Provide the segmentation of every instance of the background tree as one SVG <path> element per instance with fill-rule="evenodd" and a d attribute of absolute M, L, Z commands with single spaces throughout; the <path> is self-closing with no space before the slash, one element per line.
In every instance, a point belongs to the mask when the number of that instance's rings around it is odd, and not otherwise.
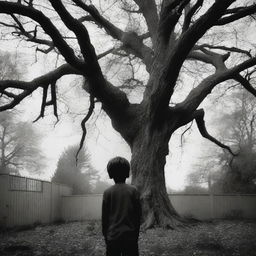
<path fill-rule="evenodd" d="M 40 149 L 40 137 L 31 124 L 19 121 L 17 111 L 8 111 L 0 114 L 0 173 L 7 173 L 19 175 L 21 171 L 26 171 L 30 174 L 37 174 L 41 173 L 44 166 L 44 157 Z M 17 61 L 18 57 L 6 52 L 0 51 L 0 80 L 11 79 L 20 79 L 22 76 L 21 72 L 25 69 L 19 65 Z M 8 96 L 2 94 L 1 103 L 6 103 Z"/>
<path fill-rule="evenodd" d="M 33 126 L 32 123 L 22 122 L 17 119 L 14 112 L 7 111 L 0 114 L 0 172 L 19 175 L 21 171 L 25 171 L 32 175 L 39 174 L 42 172 L 45 164 L 45 159 L 40 149 L 40 137 Z"/>
<path fill-rule="evenodd" d="M 81 0 L 19 1 L 0 1 L 0 12 L 2 16 L 2 30 L 7 32 L 6 36 L 22 38 L 35 47 L 37 51 L 45 53 L 55 52 L 63 57 L 55 69 L 28 82 L 7 80 L 0 83 L 0 93 L 9 98 L 9 102 L 1 106 L 2 111 L 17 105 L 35 90 L 43 90 L 42 104 L 39 118 L 44 116 L 45 108 L 52 105 L 54 113 L 57 117 L 57 93 L 56 86 L 64 75 L 73 74 L 83 76 L 86 82 L 84 88 L 90 95 L 90 108 L 82 123 L 83 132 L 82 145 L 86 134 L 85 124 L 93 112 L 96 99 L 110 118 L 113 126 L 131 147 L 132 183 L 137 186 L 141 193 L 144 221 L 145 228 L 157 225 L 173 228 L 181 219 L 170 203 L 166 190 L 164 173 L 165 159 L 169 152 L 168 142 L 175 131 L 195 120 L 201 134 L 216 144 L 232 153 L 230 148 L 211 136 L 206 129 L 204 119 L 205 111 L 199 107 L 217 85 L 225 86 L 227 80 L 236 80 L 247 90 L 256 95 L 255 89 L 245 75 L 244 71 L 250 71 L 256 63 L 253 39 L 248 36 L 248 43 L 237 39 L 246 38 L 245 34 L 249 28 L 246 23 L 246 29 L 241 28 L 242 21 L 253 24 L 256 5 L 253 1 L 217 0 L 213 1 L 195 0 L 165 0 L 161 1 L 145 0 L 109 1 L 105 3 L 95 1 L 95 6 Z M 134 66 L 130 73 L 130 82 L 142 76 L 145 88 L 139 102 L 133 104 L 126 91 L 118 87 L 122 86 L 117 76 L 110 77 L 103 69 L 102 58 L 108 54 L 120 57 L 124 66 Z M 97 31 L 105 32 L 105 36 L 95 38 L 91 28 L 95 25 Z M 182 101 L 177 101 L 177 92 L 185 97 Z M 140 72 L 133 72 L 142 65 Z M 20 90 L 16 93 L 12 93 L 16 89 Z M 133 24 L 139 24 L 134 29 Z M 234 27 L 236 32 L 233 37 Z"/>
<path fill-rule="evenodd" d="M 223 177 L 216 184 L 217 187 L 221 188 L 224 193 L 250 193 L 252 194 L 256 192 L 256 151 L 248 151 L 248 147 L 241 150 L 239 155 L 230 162 L 222 167 L 223 169 Z"/>
<path fill-rule="evenodd" d="M 92 167 L 90 163 L 90 157 L 83 147 L 81 151 L 76 162 L 76 155 L 79 147 L 76 145 L 74 146 L 70 146 L 64 150 L 59 159 L 57 164 L 57 168 L 51 180 L 54 182 L 65 184 L 69 186 L 73 189 L 73 194 L 84 194 L 92 192 L 92 182 L 97 176 L 95 171 Z"/>
<path fill-rule="evenodd" d="M 206 193 L 215 192 L 213 193 L 220 192 L 217 188 L 216 184 L 219 180 L 223 178 L 223 175 L 221 165 L 220 165 L 218 156 L 214 151 L 210 149 L 207 156 L 202 156 L 199 161 L 199 164 L 194 164 L 192 168 L 192 171 L 188 174 L 187 179 L 187 183 L 189 184 L 185 187 L 184 192 L 191 193 Z"/>
<path fill-rule="evenodd" d="M 111 186 L 111 184 L 107 182 L 103 181 L 99 179 L 96 182 L 92 192 L 98 194 L 103 194 L 104 191 Z"/>
<path fill-rule="evenodd" d="M 189 186 L 194 186 L 208 183 L 208 188 L 212 190 L 212 192 L 225 193 L 255 193 L 256 185 L 255 180 L 256 182 L 256 134 L 255 130 L 256 104 L 254 97 L 247 92 L 237 88 L 237 89 L 228 96 L 234 100 L 232 101 L 224 102 L 224 109 L 229 109 L 229 112 L 221 113 L 218 121 L 217 132 L 222 141 L 229 144 L 236 152 L 240 153 L 235 157 L 228 153 L 222 150 L 217 150 L 211 147 L 207 150 L 206 155 L 202 156 L 198 164 L 193 167 L 194 171 L 189 174 L 188 179 Z"/>
<path fill-rule="evenodd" d="M 222 188 L 222 191 L 226 193 L 256 193 L 256 133 L 255 129 L 256 119 L 256 101 L 249 93 L 238 90 L 238 91 L 231 94 L 231 95 L 236 103 L 232 112 L 224 115 L 225 123 L 224 122 L 221 128 L 220 134 L 224 141 L 228 141 L 232 146 L 232 147 L 240 152 L 238 156 L 234 158 L 231 156 L 226 154 L 226 152 L 222 152 L 219 157 L 222 164 L 222 169 L 223 177 L 216 185 Z"/>

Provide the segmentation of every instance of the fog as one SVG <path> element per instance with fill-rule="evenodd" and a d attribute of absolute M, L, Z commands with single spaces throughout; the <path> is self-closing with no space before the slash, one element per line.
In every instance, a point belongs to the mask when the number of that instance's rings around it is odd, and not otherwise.
<path fill-rule="evenodd" d="M 82 132 L 80 123 L 88 108 L 88 95 L 81 88 L 82 80 L 73 76 L 65 77 L 65 83 L 62 78 L 59 88 L 60 96 L 58 103 L 59 121 L 53 116 L 52 109 L 47 109 L 45 117 L 32 124 L 36 130 L 40 132 L 41 148 L 47 160 L 45 169 L 38 174 L 32 174 L 33 177 L 45 180 L 50 180 L 56 168 L 58 160 L 61 154 L 68 146 L 80 143 Z M 98 104 L 92 117 L 86 125 L 88 132 L 84 145 L 88 150 L 91 156 L 91 160 L 92 164 L 99 173 L 102 180 L 109 181 L 106 170 L 106 166 L 109 159 L 118 155 L 123 156 L 130 160 L 131 156 L 129 147 L 117 132 L 113 129 L 109 118 L 101 109 L 100 103 Z M 185 187 L 187 174 L 193 170 L 194 164 L 200 161 L 200 156 L 202 151 L 206 151 L 211 143 L 202 138 L 194 124 L 183 137 L 184 129 L 178 130 L 169 143 L 170 153 L 166 160 L 165 175 L 166 173 L 166 183 L 169 188 L 173 190 L 180 190 Z M 25 71 L 23 75 L 23 80 L 30 80 L 39 75 L 48 71 L 51 61 L 48 57 L 40 59 L 35 62 L 33 52 L 16 47 L 15 51 L 11 51 L 10 43 L 4 49 L 17 56 L 17 65 L 24 65 Z M 22 121 L 33 122 L 39 114 L 42 97 L 42 92 L 36 91 L 32 96 L 24 100 L 16 109 L 20 111 L 19 118 Z M 209 124 L 209 129 L 214 135 L 216 127 L 213 125 L 214 121 L 212 118 L 213 114 L 210 110 L 212 102 L 208 101 L 204 105 L 209 109 L 206 122 Z M 130 94 L 130 101 L 136 102 L 140 100 L 141 92 L 139 94 Z M 20 175 L 31 176 L 31 173 L 22 170 Z M 216 108 L 213 113 L 216 117 L 216 111 L 221 112 Z M 176 100 L 179 101 L 179 96 L 176 96 Z M 180 99 L 184 96 L 180 94 Z"/>
<path fill-rule="evenodd" d="M 46 166 L 40 175 L 35 175 L 37 178 L 50 180 L 56 168 L 57 162 L 64 149 L 71 145 L 78 144 L 81 138 L 82 132 L 80 125 L 81 121 L 88 111 L 88 95 L 81 88 L 83 81 L 76 77 L 70 76 L 61 79 L 58 83 L 58 102 L 59 122 L 53 115 L 52 108 L 47 108 L 45 117 L 33 124 L 40 133 L 41 141 L 41 148 L 44 153 L 47 160 Z M 194 169 L 196 164 L 200 162 L 202 154 L 207 151 L 212 147 L 212 143 L 202 138 L 197 129 L 196 125 L 192 123 L 192 126 L 184 133 L 188 126 L 178 130 L 172 138 L 169 144 L 170 153 L 166 160 L 165 174 L 167 186 L 174 190 L 179 190 L 184 188 L 186 184 L 186 177 Z M 112 128 L 110 120 L 102 111 L 100 104 L 97 104 L 94 115 L 89 120 L 86 125 L 88 132 L 84 146 L 88 148 L 91 158 L 92 165 L 98 170 L 102 180 L 108 180 L 106 169 L 106 165 L 109 159 L 117 155 L 123 156 L 130 159 L 131 155 L 129 147 L 117 132 Z M 51 70 L 63 60 L 57 60 L 55 54 L 44 55 L 35 51 L 35 48 L 27 47 L 24 42 L 12 40 L 0 40 L 1 51 L 7 51 L 16 56 L 16 63 L 23 71 L 23 79 L 28 81 Z M 206 113 L 205 119 L 209 132 L 213 135 L 218 136 L 218 121 L 221 116 L 228 108 L 232 110 L 232 99 L 222 95 L 225 90 L 218 86 L 210 97 L 205 100 L 202 105 Z M 21 121 L 33 122 L 39 114 L 42 97 L 42 92 L 38 90 L 31 96 L 24 100 L 17 108 L 20 112 L 19 117 Z M 100 53 L 112 46 L 112 42 L 96 29 L 88 25 L 88 29 L 93 43 L 96 47 L 96 51 Z M 193 81 L 188 72 L 184 78 L 185 82 L 172 99 L 174 103 L 180 102 L 185 97 L 196 81 Z M 107 77 L 112 79 L 112 81 L 117 82 L 125 75 L 125 71 L 114 66 L 110 72 L 106 66 L 110 64 L 109 59 L 100 61 Z M 143 93 L 143 89 L 138 89 L 128 95 L 131 102 L 140 102 Z M 241 24 L 242 29 L 247 28 L 246 35 L 249 41 L 255 39 L 255 32 L 253 27 L 245 24 Z M 134 21 L 130 21 L 126 24 L 117 14 L 116 21 L 119 17 L 118 26 L 128 32 L 134 24 Z M 136 75 L 146 82 L 145 71 L 142 67 Z M 106 10 L 106 15 L 111 15 L 111 8 Z M 30 175 L 25 170 L 21 175 Z M 229 40 L 234 40 L 235 36 Z"/>

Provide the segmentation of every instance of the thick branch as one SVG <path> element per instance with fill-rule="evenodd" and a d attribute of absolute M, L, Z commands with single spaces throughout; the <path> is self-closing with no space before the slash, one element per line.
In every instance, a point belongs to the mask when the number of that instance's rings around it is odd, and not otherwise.
<path fill-rule="evenodd" d="M 170 36 L 174 30 L 181 16 L 183 10 L 190 0 L 184 0 L 180 1 L 163 1 L 160 15 L 159 28 L 159 34 L 163 39 L 163 40 L 166 45 L 169 41 Z"/>
<path fill-rule="evenodd" d="M 31 88 L 30 90 L 25 90 L 21 93 L 15 95 L 13 94 L 11 98 L 13 99 L 9 102 L 2 105 L 0 105 L 0 112 L 5 110 L 14 108 L 17 105 L 25 98 L 33 92 L 36 88 L 34 89 Z M 9 93 L 4 91 L 2 93 L 0 89 L 1 94 L 6 95 L 10 94 Z M 14 83 L 14 87 L 18 86 L 16 85 L 18 84 Z M 2 96 L 3 95 L 0 95 L 0 99 Z M 23 86 L 25 84 L 22 84 L 22 88 Z M 1 83 L 0 81 L 0 85 L 1 87 Z"/>
<path fill-rule="evenodd" d="M 197 11 L 203 4 L 204 0 L 197 0 L 197 1 L 189 10 L 186 14 L 185 17 L 182 30 L 183 32 L 184 33 L 189 27 L 191 23 L 193 16 Z"/>
<path fill-rule="evenodd" d="M 82 74 L 73 68 L 68 64 L 64 64 L 58 68 L 46 74 L 32 80 L 33 81 L 27 82 L 14 80 L 10 80 L 0 81 L 0 93 L 6 94 L 6 90 L 9 89 L 17 89 L 22 90 L 22 92 L 18 94 L 13 95 L 12 100 L 4 105 L 0 106 L 0 111 L 2 111 L 13 108 L 17 105 L 25 98 L 38 88 L 43 87 L 47 85 L 53 83 L 51 82 L 56 81 L 60 78 L 65 75 L 74 74 Z"/>
<path fill-rule="evenodd" d="M 84 56 L 87 59 L 89 57 L 90 62 L 87 62 L 86 69 L 88 70 L 83 71 L 85 75 L 89 85 L 89 93 L 95 97 L 103 103 L 103 108 L 109 111 L 115 111 L 116 108 L 120 110 L 127 107 L 129 104 L 126 94 L 105 80 L 98 62 L 98 60 L 93 47 L 90 42 L 90 39 L 87 31 L 80 21 L 76 20 L 71 16 L 63 5 L 60 0 L 50 0 L 52 5 L 58 13 L 63 21 L 69 29 L 71 29 L 76 35 Z M 81 1 L 74 1 L 78 4 L 87 10 L 88 6 L 81 3 Z"/>
<path fill-rule="evenodd" d="M 75 33 L 78 42 L 82 53 L 84 58 L 86 62 L 97 61 L 96 53 L 95 52 L 94 48 L 91 44 L 89 35 L 87 29 L 83 25 L 81 22 L 74 18 L 72 16 L 67 10 L 60 0 L 49 0 L 51 3 L 53 7 L 59 15 L 61 19 L 67 27 L 68 28 Z"/>
<path fill-rule="evenodd" d="M 53 81 L 51 84 L 51 105 L 53 105 L 53 111 L 55 118 L 56 116 L 57 121 L 59 120 L 58 116 L 57 107 L 57 101 L 56 86 L 56 81 Z"/>
<path fill-rule="evenodd" d="M 192 112 L 196 110 L 197 108 L 201 103 L 211 92 L 216 85 L 229 79 L 233 79 L 238 76 L 239 73 L 244 70 L 251 67 L 252 66 L 256 65 L 256 57 L 254 57 L 232 68 L 221 71 L 214 74 L 204 79 L 198 86 L 191 90 L 191 91 L 183 102 L 179 104 L 177 104 L 177 107 L 181 107 L 185 110 Z M 256 92 L 252 92 L 252 88 L 250 88 L 252 94 Z M 244 82 L 242 86 L 245 86 Z M 249 90 L 248 84 L 247 86 L 248 90 Z"/>
<path fill-rule="evenodd" d="M 48 83 L 45 87 L 44 85 L 43 92 L 42 101 L 41 105 L 41 109 L 40 114 L 33 122 L 37 122 L 39 119 L 44 117 L 44 115 L 46 104 L 48 89 L 49 88 L 49 84 Z"/>
<path fill-rule="evenodd" d="M 230 5 L 235 1 L 233 0 L 216 0 L 214 4 L 209 8 L 207 12 L 198 19 L 186 32 L 182 34 L 179 40 L 175 45 L 167 58 L 166 68 L 162 72 L 160 75 L 160 83 L 153 87 L 151 93 L 151 97 L 150 108 L 153 114 L 152 118 L 157 118 L 163 110 L 168 108 L 170 99 L 173 93 L 179 73 L 183 63 L 198 40 L 204 35 L 207 30 L 213 26 L 216 21 L 220 18 L 228 7 Z"/>
<path fill-rule="evenodd" d="M 222 18 L 216 22 L 216 25 L 224 25 L 238 20 L 245 17 L 256 13 L 256 4 L 254 4 L 252 5 L 247 7 L 243 7 L 232 9 L 227 10 L 226 14 L 227 13 L 228 14 L 232 13 L 232 14 Z"/>
<path fill-rule="evenodd" d="M 189 59 L 197 60 L 210 64 L 214 66 L 216 70 L 216 72 L 220 72 L 227 69 L 225 63 L 225 62 L 230 56 L 230 52 L 229 52 L 225 54 L 220 54 L 209 50 L 202 47 L 203 48 L 200 48 L 202 52 L 193 51 L 189 53 L 188 58 Z"/>
<path fill-rule="evenodd" d="M 223 14 L 228 7 L 235 0 L 217 0 L 208 10 L 208 11 L 197 20 L 184 34 L 182 34 L 178 42 L 171 52 L 168 59 L 166 75 L 166 79 L 169 80 L 170 77 L 176 81 L 180 69 L 184 61 L 188 55 L 195 45 L 196 42 L 204 35 L 207 30 L 213 26 L 216 20 L 223 15 Z M 170 89 L 176 85 L 173 83 Z M 172 93 L 172 89 L 171 91 L 170 93 Z"/>
<path fill-rule="evenodd" d="M 108 20 L 103 17 L 95 7 L 95 6 L 86 4 L 80 0 L 73 0 L 74 3 L 85 11 L 89 13 L 90 15 L 83 18 L 79 19 L 81 22 L 86 20 L 89 21 L 93 21 L 100 27 L 104 28 L 107 33 L 113 38 L 123 43 L 123 49 L 129 53 L 133 54 L 137 57 L 143 60 L 148 69 L 150 67 L 152 58 L 152 50 L 144 44 L 143 43 L 144 35 L 140 36 L 139 36 L 134 32 L 125 32 L 120 29 L 113 24 Z"/>
<path fill-rule="evenodd" d="M 67 62 L 77 69 L 79 69 L 83 68 L 84 63 L 79 59 L 75 56 L 75 54 L 73 50 L 66 42 L 63 38 L 59 31 L 53 24 L 49 18 L 47 17 L 41 12 L 33 8 L 16 3 L 11 2 L 1 1 L 0 4 L 0 13 L 10 14 L 17 14 L 28 17 L 37 22 L 41 25 L 44 30 L 52 39 L 55 46 L 56 46 Z"/>
<path fill-rule="evenodd" d="M 207 139 L 211 141 L 220 147 L 227 150 L 234 156 L 237 154 L 233 153 L 231 149 L 226 145 L 222 143 L 209 134 L 206 128 L 204 118 L 204 114 L 205 114 L 203 109 L 200 109 L 196 111 L 194 115 L 194 119 L 195 119 L 199 130 L 202 136 Z"/>
<path fill-rule="evenodd" d="M 155 1 L 156 0 L 133 0 L 139 7 L 139 8 L 143 15 L 146 21 L 148 29 L 149 32 L 152 40 L 153 46 L 154 49 L 155 47 L 157 38 L 156 38 L 159 20 L 157 11 L 157 7 Z"/>
<path fill-rule="evenodd" d="M 213 62 L 211 56 L 208 55 L 204 53 L 197 51 L 192 51 L 188 54 L 187 59 L 190 60 L 195 60 L 203 62 L 208 64 L 212 64 L 213 66 Z"/>
<path fill-rule="evenodd" d="M 86 17 L 86 20 L 88 20 L 88 18 L 93 21 L 98 25 L 101 27 L 103 27 L 109 35 L 111 35 L 114 39 L 121 40 L 122 36 L 124 32 L 120 29 L 114 25 L 102 16 L 96 8 L 92 5 L 88 5 L 83 2 L 80 0 L 72 0 L 75 4 L 91 15 L 90 17 Z"/>

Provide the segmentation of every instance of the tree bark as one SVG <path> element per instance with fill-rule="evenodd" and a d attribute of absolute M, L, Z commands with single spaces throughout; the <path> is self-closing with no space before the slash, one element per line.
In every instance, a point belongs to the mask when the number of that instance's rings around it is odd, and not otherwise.
<path fill-rule="evenodd" d="M 5 152 L 5 139 L 6 129 L 7 128 L 3 127 L 3 132 L 0 140 L 1 142 L 1 156 L 0 169 L 0 173 L 5 173 L 7 172 L 6 168 L 5 157 L 6 159 Z"/>
<path fill-rule="evenodd" d="M 175 228 L 175 226 L 181 225 L 182 218 L 178 214 L 172 205 L 167 194 L 165 181 L 164 168 L 166 161 L 166 155 L 168 155 L 169 149 L 168 151 L 169 134 L 161 129 L 160 130 L 156 129 L 150 132 L 147 126 L 139 132 L 133 143 L 132 148 L 131 171 L 132 169 L 132 184 L 138 188 L 141 194 L 143 222 L 143 228 L 151 228 L 157 226 L 168 228 Z"/>

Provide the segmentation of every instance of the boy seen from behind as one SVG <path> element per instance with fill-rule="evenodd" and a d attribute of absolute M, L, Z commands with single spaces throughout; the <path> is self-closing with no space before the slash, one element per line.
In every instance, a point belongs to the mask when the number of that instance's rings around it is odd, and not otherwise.
<path fill-rule="evenodd" d="M 106 190 L 103 195 L 102 210 L 102 230 L 106 243 L 106 256 L 139 256 L 138 247 L 138 240 L 139 234 L 141 213 L 140 196 L 138 191 L 134 186 L 126 184 L 125 181 L 129 176 L 130 166 L 129 162 L 124 158 L 120 157 L 115 157 L 108 162 L 107 169 L 110 178 L 114 180 L 115 184 Z"/>

